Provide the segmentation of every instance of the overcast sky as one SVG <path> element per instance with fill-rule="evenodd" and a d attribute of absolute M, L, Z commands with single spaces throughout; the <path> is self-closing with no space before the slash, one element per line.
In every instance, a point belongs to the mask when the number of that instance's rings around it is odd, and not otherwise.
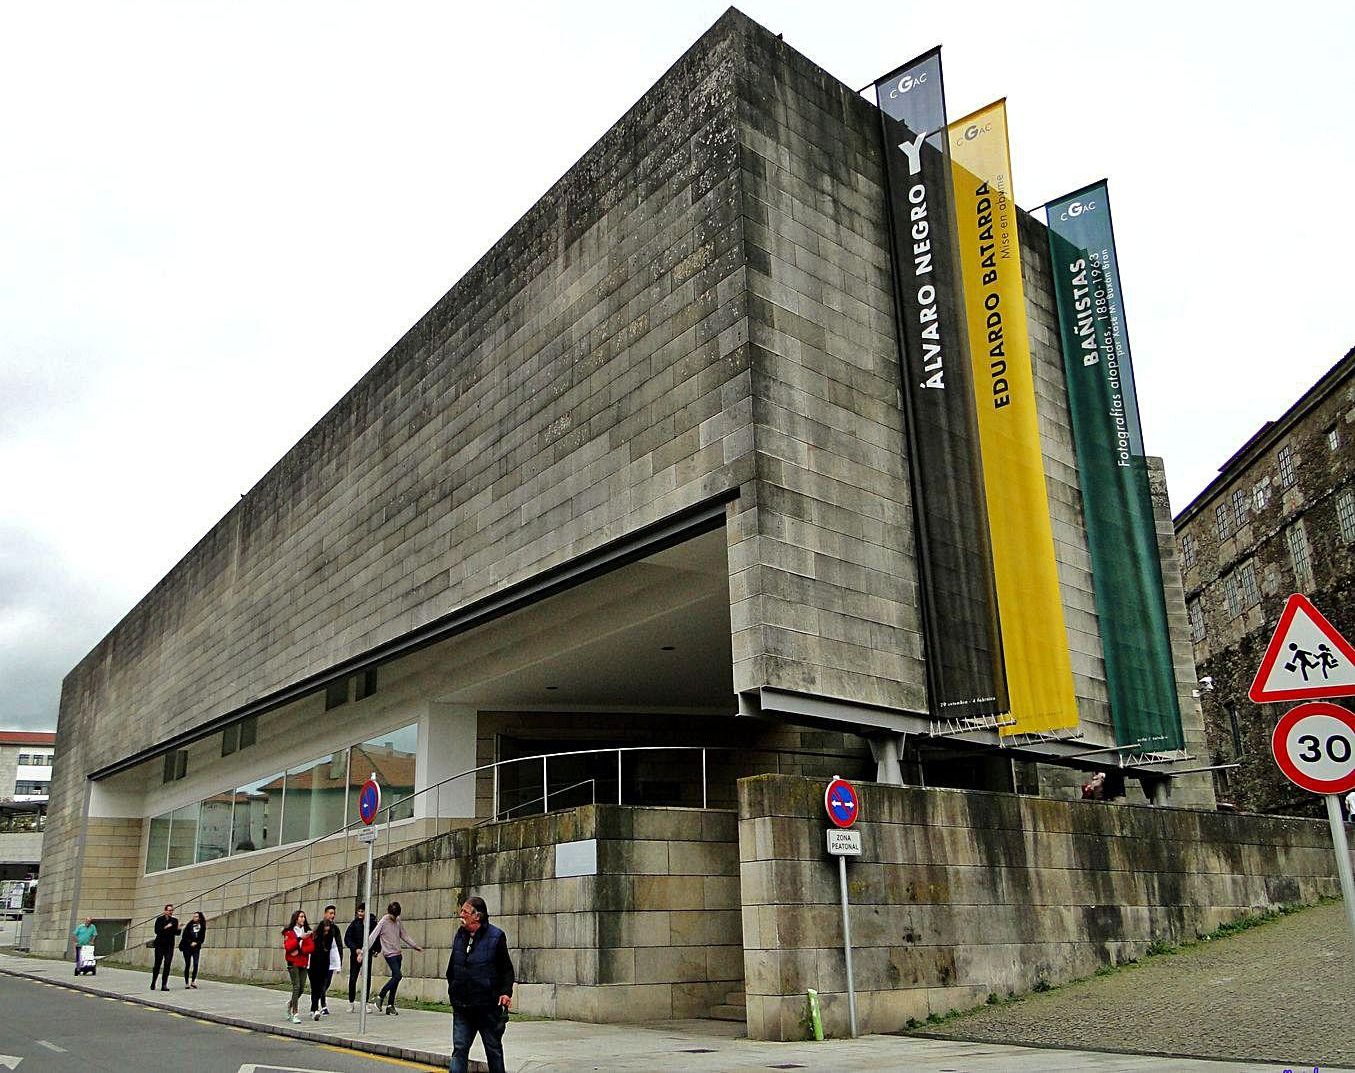
<path fill-rule="evenodd" d="M 7 3 L 0 12 L 0 444 L 0 728 L 54 728 L 61 678 L 339 397 L 724 11 L 723 3 L 122 3 Z M 1355 169 L 1351 59 L 1355 4 L 1187 4 L 776 3 L 750 0 L 741 9 L 853 88 L 941 42 L 952 116 L 1008 96 L 1016 198 L 1026 208 L 1108 175 L 1148 450 L 1165 456 L 1174 505 L 1181 508 L 1261 423 L 1278 415 L 1353 344 L 1345 193 Z"/>

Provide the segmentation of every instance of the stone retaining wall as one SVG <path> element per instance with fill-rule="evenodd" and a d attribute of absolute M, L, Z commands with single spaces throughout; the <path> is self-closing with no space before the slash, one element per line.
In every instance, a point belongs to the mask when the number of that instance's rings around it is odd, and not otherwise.
<path fill-rule="evenodd" d="M 1335 861 L 1326 824 L 1309 820 L 1022 797 L 1014 795 L 867 784 L 860 787 L 864 856 L 848 865 L 859 1031 L 898 1031 L 908 1020 L 982 1004 L 987 998 L 1089 975 L 1098 967 L 1136 959 L 1151 942 L 1190 939 L 1256 909 L 1336 895 Z M 739 842 L 749 1037 L 781 1040 L 801 1038 L 806 988 L 819 990 L 826 1030 L 845 1036 L 848 1022 L 837 866 L 825 853 L 823 781 L 768 774 L 739 782 Z"/>
<path fill-rule="evenodd" d="M 485 897 L 494 922 L 506 930 L 519 978 L 515 1006 L 521 1013 L 595 1022 L 617 1022 L 700 1016 L 742 986 L 743 960 L 740 931 L 736 820 L 733 811 L 596 806 L 459 830 L 382 857 L 375 862 L 373 904 L 382 910 L 391 899 L 401 902 L 406 929 L 425 952 L 406 952 L 402 996 L 446 1002 L 445 973 L 458 905 L 468 891 Z M 285 978 L 280 932 L 298 904 L 316 921 L 326 903 L 338 905 L 340 922 L 346 927 L 363 886 L 364 865 L 300 886 L 210 920 L 201 971 L 256 980 Z M 116 960 L 148 966 L 150 952 L 139 947 Z M 182 921 L 197 907 L 186 903 L 177 908 Z M 373 978 L 375 989 L 386 977 L 379 963 Z M 347 969 L 332 991 L 346 991 Z"/>

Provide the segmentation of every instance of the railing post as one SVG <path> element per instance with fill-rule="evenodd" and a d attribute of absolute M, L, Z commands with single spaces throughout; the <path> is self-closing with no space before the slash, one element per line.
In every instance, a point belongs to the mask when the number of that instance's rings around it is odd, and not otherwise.
<path fill-rule="evenodd" d="M 543 787 L 542 806 L 543 816 L 548 810 L 548 755 L 542 755 L 542 771 Z"/>
<path fill-rule="evenodd" d="M 622 748 L 617 748 L 617 777 L 618 783 L 617 802 L 618 806 L 623 804 L 622 795 Z"/>
<path fill-rule="evenodd" d="M 701 751 L 702 779 L 702 809 L 708 808 L 707 769 L 707 753 L 704 746 Z"/>

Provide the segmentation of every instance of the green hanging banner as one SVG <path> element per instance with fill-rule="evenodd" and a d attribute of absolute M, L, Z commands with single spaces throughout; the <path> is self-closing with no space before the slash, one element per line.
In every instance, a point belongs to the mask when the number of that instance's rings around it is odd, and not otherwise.
<path fill-rule="evenodd" d="M 1102 181 L 1045 205 L 1071 419 L 1075 443 L 1112 717 L 1118 745 L 1140 744 L 1150 751 L 1182 748 L 1183 741 L 1155 525 L 1148 480 L 1106 183 Z"/>

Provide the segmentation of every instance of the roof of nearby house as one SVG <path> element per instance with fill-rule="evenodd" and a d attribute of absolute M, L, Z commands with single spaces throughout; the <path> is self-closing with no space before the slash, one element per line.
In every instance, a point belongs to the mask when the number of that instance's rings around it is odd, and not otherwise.
<path fill-rule="evenodd" d="M 0 744 L 7 745 L 54 745 L 56 737 L 55 732 L 33 732 L 0 730 Z"/>

